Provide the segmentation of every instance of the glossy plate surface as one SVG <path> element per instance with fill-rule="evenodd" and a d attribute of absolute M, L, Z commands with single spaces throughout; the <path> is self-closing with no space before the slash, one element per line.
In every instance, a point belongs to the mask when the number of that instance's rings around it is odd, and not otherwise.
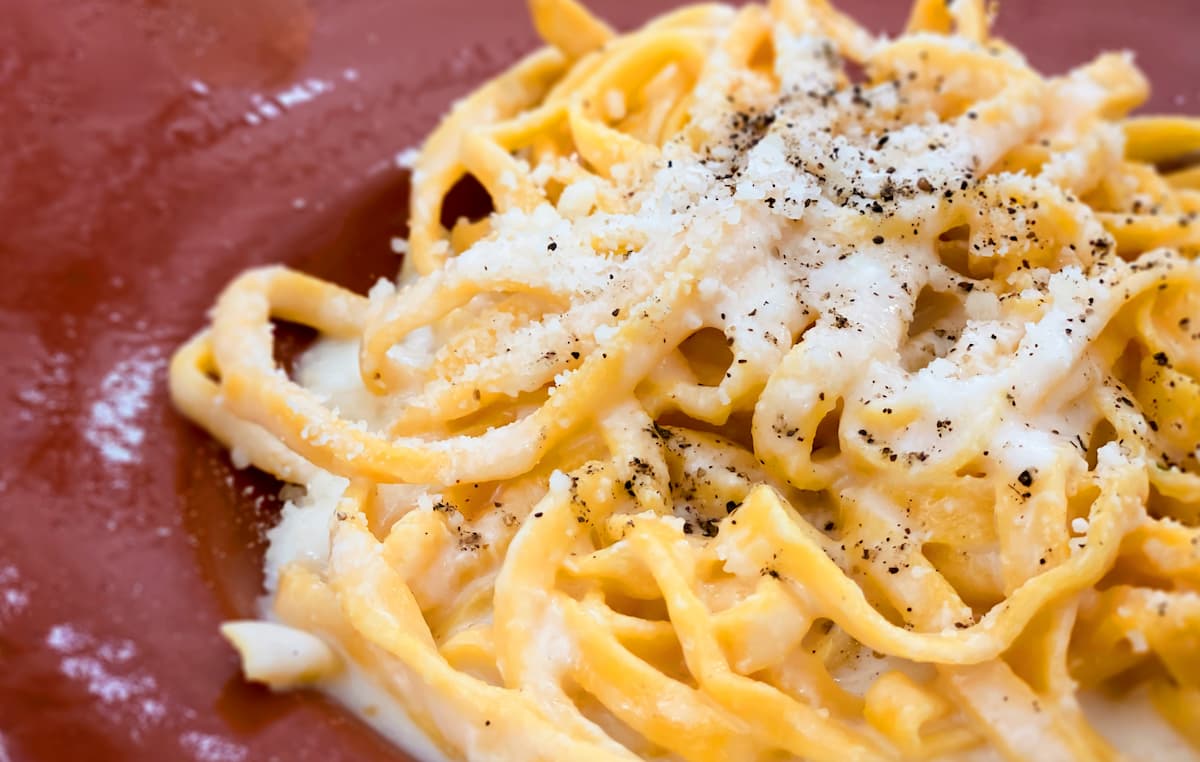
<path fill-rule="evenodd" d="M 521 1 L 499 0 L 6 0 L 0 3 L 0 419 L 0 762 L 31 760 L 403 760 L 407 758 L 327 702 L 310 695 L 276 695 L 241 682 L 235 656 L 216 635 L 220 620 L 251 614 L 260 583 L 261 532 L 278 509 L 274 484 L 260 475 L 233 472 L 220 448 L 168 408 L 164 369 L 171 350 L 199 327 L 219 289 L 245 266 L 282 261 L 360 288 L 397 268 L 387 241 L 403 232 L 408 178 L 392 161 L 398 152 L 417 143 L 452 101 L 536 43 Z M 1193 0 L 1005 0 L 1000 29 L 1046 71 L 1058 71 L 1103 49 L 1131 47 L 1156 86 L 1151 110 L 1200 111 L 1200 57 Z M 591 5 L 624 29 L 674 4 L 665 0 L 598 0 Z M 847 0 L 840 5 L 879 28 L 898 30 L 908 5 L 900 0 Z"/>

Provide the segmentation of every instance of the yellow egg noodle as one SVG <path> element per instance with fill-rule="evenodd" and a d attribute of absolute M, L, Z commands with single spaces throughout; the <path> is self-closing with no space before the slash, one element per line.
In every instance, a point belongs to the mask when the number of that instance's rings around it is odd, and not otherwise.
<path fill-rule="evenodd" d="M 410 236 L 398 284 L 380 283 L 365 297 L 279 266 L 244 273 L 219 298 L 209 327 L 176 353 L 169 376 L 175 403 L 247 462 L 306 489 L 270 536 L 266 622 L 227 624 L 249 677 L 277 686 L 328 686 L 348 672 L 363 676 L 447 757 L 479 759 L 921 759 L 966 757 L 1041 760 L 1160 758 L 1155 747 L 1120 748 L 1083 712 L 1081 695 L 1145 695 L 1184 749 L 1200 747 L 1200 415 L 1200 170 L 1181 168 L 1200 147 L 1200 120 L 1126 116 L 1148 93 L 1129 55 L 1107 54 L 1060 77 L 1044 78 L 989 30 L 990 10 L 979 0 L 917 0 L 902 37 L 876 37 L 822 0 L 773 0 L 765 6 L 690 5 L 621 36 L 571 0 L 530 0 L 536 27 L 548 44 L 459 102 L 425 144 L 414 169 Z M 313 326 L 323 337 L 289 377 L 273 358 L 272 318 Z M 495 211 L 442 227 L 444 199 L 466 175 L 486 188 Z"/>

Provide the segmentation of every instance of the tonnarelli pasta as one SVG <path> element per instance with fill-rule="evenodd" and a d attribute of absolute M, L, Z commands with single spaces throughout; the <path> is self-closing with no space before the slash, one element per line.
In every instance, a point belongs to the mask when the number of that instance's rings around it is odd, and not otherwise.
<path fill-rule="evenodd" d="M 211 325 L 177 353 L 169 376 L 176 404 L 248 462 L 302 488 L 271 536 L 264 620 L 226 625 L 251 680 L 329 689 L 386 731 L 391 717 L 407 716 L 438 754 L 471 759 L 870 760 L 993 757 L 1034 760 L 1162 758 L 1200 747 L 1200 326 L 1200 175 L 1185 162 L 1200 146 L 1200 121 L 1127 115 L 1148 89 L 1128 55 L 1107 54 L 1060 77 L 1043 78 L 990 30 L 983 1 L 916 0 L 904 36 L 878 38 L 822 0 L 688 6 L 620 36 L 571 0 L 531 0 L 535 25 L 548 44 L 458 103 L 426 143 L 415 165 L 408 251 L 397 283 L 381 282 L 365 297 L 278 266 L 245 273 L 218 299 Z M 322 337 L 290 376 L 273 359 L 272 318 L 311 325 Z M 1131 747 L 1084 707 L 1091 696 L 1150 706 Z M 443 227 L 446 195 L 467 175 L 487 189 L 494 211 Z"/>

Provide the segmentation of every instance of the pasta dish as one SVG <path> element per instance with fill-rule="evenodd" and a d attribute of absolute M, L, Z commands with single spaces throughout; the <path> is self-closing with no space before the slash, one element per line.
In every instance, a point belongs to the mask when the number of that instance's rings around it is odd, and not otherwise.
<path fill-rule="evenodd" d="M 457 103 L 418 153 L 401 273 L 363 296 L 282 266 L 251 270 L 228 285 L 205 328 L 176 353 L 169 372 L 174 404 L 230 448 L 234 462 L 277 475 L 291 498 L 270 538 L 262 619 L 224 625 L 251 681 L 324 690 L 419 755 L 432 758 L 582 760 L 1188 759 L 1200 753 L 1200 201 L 1199 120 L 1128 116 L 1149 90 L 1129 54 L 1105 54 L 1061 76 L 1043 77 L 990 29 L 991 8 L 980 0 L 916 0 L 903 36 L 878 37 L 822 0 L 772 0 L 764 6 L 689 5 L 621 35 L 572 0 L 530 0 L 535 26 L 547 44 Z M 273 319 L 314 327 L 320 338 L 288 372 L 274 358 Z M 465 177 L 486 189 L 491 211 L 455 219 L 446 197 Z"/>

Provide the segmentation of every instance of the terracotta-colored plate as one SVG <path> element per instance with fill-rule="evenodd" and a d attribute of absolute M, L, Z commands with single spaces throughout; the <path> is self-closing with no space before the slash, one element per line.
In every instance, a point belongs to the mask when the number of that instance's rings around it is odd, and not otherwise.
<path fill-rule="evenodd" d="M 274 484 L 260 475 L 234 472 L 218 447 L 168 408 L 163 371 L 171 350 L 198 327 L 221 285 L 246 266 L 283 261 L 360 287 L 397 268 L 387 239 L 403 232 L 408 177 L 392 163 L 395 153 L 417 143 L 451 101 L 536 42 L 519 0 L 7 0 L 0 16 L 0 469 L 0 760 L 401 760 L 407 758 L 331 705 L 308 694 L 277 696 L 240 682 L 235 657 L 215 634 L 222 619 L 250 614 L 260 586 L 261 532 L 277 510 Z M 1040 66 L 1055 71 L 1105 48 L 1132 47 L 1155 84 L 1155 110 L 1200 110 L 1200 47 L 1196 47 L 1193 0 L 1007 0 L 1000 27 Z M 881 28 L 897 29 L 905 12 L 899 0 L 847 0 L 843 6 Z M 625 28 L 672 4 L 667 0 L 595 2 L 612 21 Z"/>

